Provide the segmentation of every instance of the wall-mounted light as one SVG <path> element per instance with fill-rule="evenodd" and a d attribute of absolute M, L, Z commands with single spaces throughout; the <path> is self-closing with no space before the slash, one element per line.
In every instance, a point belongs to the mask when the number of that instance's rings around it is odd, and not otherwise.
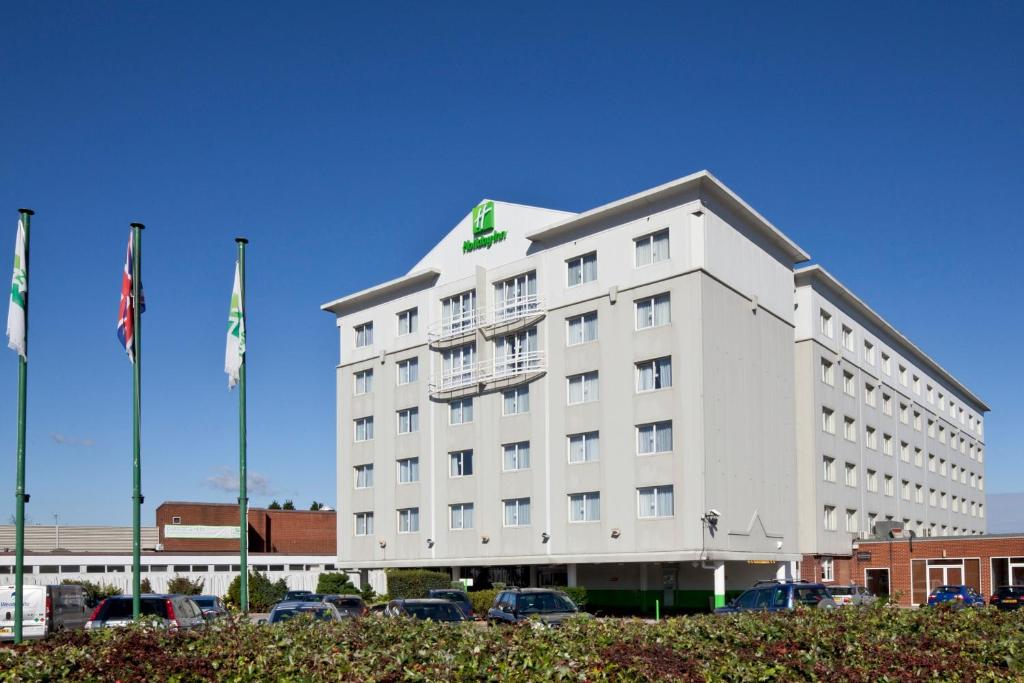
<path fill-rule="evenodd" d="M 542 532 L 541 536 L 542 542 L 543 543 L 547 543 L 550 539 L 550 534 L 546 532 Z"/>
<path fill-rule="evenodd" d="M 386 548 L 388 542 L 384 539 L 380 539 L 378 544 L 381 549 Z"/>
<path fill-rule="evenodd" d="M 611 531 L 611 536 L 614 540 L 615 539 L 619 538 L 621 535 L 621 531 L 617 528 L 613 528 Z"/>
<path fill-rule="evenodd" d="M 481 537 L 481 541 L 484 545 L 485 544 L 489 543 L 490 539 L 488 535 L 482 535 Z"/>
<path fill-rule="evenodd" d="M 435 544 L 434 540 L 429 538 L 426 541 L 426 543 L 428 548 L 433 548 Z"/>

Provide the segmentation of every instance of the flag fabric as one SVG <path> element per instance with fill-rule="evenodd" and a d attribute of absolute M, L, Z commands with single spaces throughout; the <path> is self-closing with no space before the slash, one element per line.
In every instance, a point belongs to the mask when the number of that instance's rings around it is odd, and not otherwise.
<path fill-rule="evenodd" d="M 235 273 L 230 305 L 227 335 L 225 362 L 225 371 L 228 376 L 228 386 L 229 390 L 238 383 L 245 352 L 245 316 L 243 310 L 239 263 L 236 261 Z"/>
<path fill-rule="evenodd" d="M 122 277 L 122 283 L 117 328 L 117 337 L 132 363 L 135 361 L 134 315 L 135 303 L 133 292 L 133 254 L 134 248 L 133 235 L 130 231 L 126 259 Z M 139 288 L 139 309 L 140 315 L 145 312 L 145 298 L 140 281 Z"/>
<path fill-rule="evenodd" d="M 26 332 L 27 275 L 25 257 L 25 232 L 23 220 L 19 219 L 17 232 L 7 326 L 8 346 L 22 357 L 27 359 Z"/>

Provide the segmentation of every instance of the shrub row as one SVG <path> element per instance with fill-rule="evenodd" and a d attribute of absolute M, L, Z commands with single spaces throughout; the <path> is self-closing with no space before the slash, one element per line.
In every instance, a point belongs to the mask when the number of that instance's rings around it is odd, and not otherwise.
<path fill-rule="evenodd" d="M 411 569 L 387 570 L 388 595 L 394 599 L 404 598 L 409 599 L 425 598 L 429 589 L 449 588 L 451 584 L 451 578 L 448 572 Z"/>

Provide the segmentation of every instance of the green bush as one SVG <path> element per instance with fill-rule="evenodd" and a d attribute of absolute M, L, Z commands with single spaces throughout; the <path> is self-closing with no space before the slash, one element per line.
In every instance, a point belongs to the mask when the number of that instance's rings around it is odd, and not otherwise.
<path fill-rule="evenodd" d="M 143 578 L 140 583 L 140 591 L 143 593 L 151 593 L 153 592 L 151 584 L 149 578 Z"/>
<path fill-rule="evenodd" d="M 428 589 L 443 589 L 449 587 L 451 580 L 449 573 L 429 570 L 405 569 L 387 570 L 388 592 L 391 598 L 402 598 L 413 599 L 426 597 Z"/>
<path fill-rule="evenodd" d="M 570 587 L 566 587 L 557 587 L 554 589 L 564 593 L 569 596 L 576 605 L 582 610 L 586 605 L 588 601 L 587 588 L 580 586 Z"/>
<path fill-rule="evenodd" d="M 359 593 L 363 600 L 368 604 L 373 602 L 381 597 L 377 595 L 371 585 L 367 582 L 362 588 Z"/>
<path fill-rule="evenodd" d="M 113 585 L 101 584 L 85 580 L 69 579 L 64 579 L 61 584 L 70 585 L 79 585 L 84 588 L 89 604 L 96 604 L 106 598 L 116 595 L 120 595 L 124 592 L 118 587 Z"/>
<path fill-rule="evenodd" d="M 340 572 L 320 573 L 317 585 L 316 592 L 324 594 L 355 594 L 359 593 L 358 589 L 353 585 L 346 574 Z"/>
<path fill-rule="evenodd" d="M 168 582 L 167 593 L 171 594 L 192 595 L 198 595 L 202 594 L 204 586 L 204 580 L 200 578 L 193 580 L 186 577 L 176 575 Z"/>
<path fill-rule="evenodd" d="M 282 600 L 288 589 L 283 578 L 274 583 L 264 574 L 253 570 L 249 575 L 248 583 L 249 601 L 249 610 L 258 612 L 266 611 L 273 605 Z M 236 576 L 229 586 L 225 602 L 236 608 L 240 605 L 240 576 Z"/>
<path fill-rule="evenodd" d="M 483 590 L 468 592 L 474 613 L 479 617 L 483 618 L 491 607 L 496 597 L 500 591 L 495 589 L 487 589 Z"/>

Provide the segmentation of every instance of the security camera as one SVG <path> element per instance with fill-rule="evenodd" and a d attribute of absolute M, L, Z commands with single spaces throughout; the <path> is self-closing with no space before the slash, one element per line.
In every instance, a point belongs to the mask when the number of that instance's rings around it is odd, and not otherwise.
<path fill-rule="evenodd" d="M 720 517 L 721 513 L 717 510 L 716 509 L 712 509 L 708 511 L 708 516 L 711 517 Z"/>

